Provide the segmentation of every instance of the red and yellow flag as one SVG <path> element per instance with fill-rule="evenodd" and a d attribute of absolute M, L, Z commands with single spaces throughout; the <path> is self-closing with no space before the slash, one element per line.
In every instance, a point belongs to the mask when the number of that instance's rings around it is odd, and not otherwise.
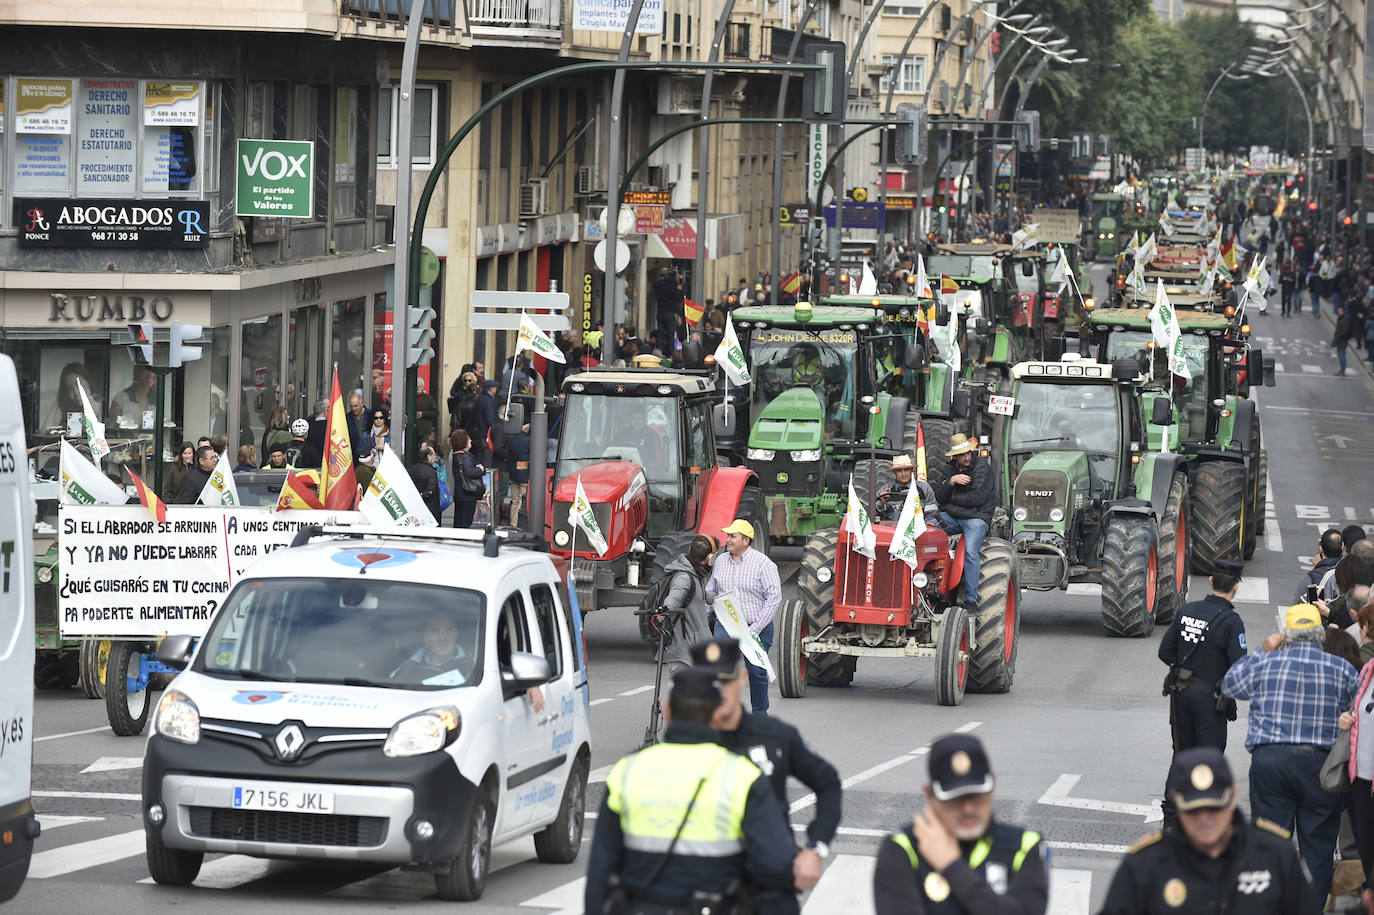
<path fill-rule="evenodd" d="M 704 308 L 700 305 L 690 299 L 684 299 L 684 314 L 685 322 L 688 328 L 696 328 L 704 314 Z"/>
<path fill-rule="evenodd" d="M 1234 272 L 1237 268 L 1237 261 L 1235 255 L 1235 244 L 1234 239 L 1228 239 L 1220 246 L 1220 252 L 1223 260 L 1228 268 Z"/>
<path fill-rule="evenodd" d="M 957 282 L 951 277 L 945 274 L 941 274 L 940 281 L 940 293 L 942 294 L 958 292 L 959 288 Z"/>
<path fill-rule="evenodd" d="M 927 481 L 927 459 L 924 438 L 923 425 L 918 422 L 916 455 L 917 465 L 917 479 L 923 481 Z"/>
<path fill-rule="evenodd" d="M 801 286 L 801 278 L 799 272 L 793 272 L 783 279 L 780 286 L 781 290 L 786 293 L 791 295 L 795 295 L 799 294 Z"/>
<path fill-rule="evenodd" d="M 124 469 L 134 484 L 140 501 L 148 510 L 157 521 L 165 523 L 167 519 L 167 506 L 154 491 L 149 487 L 131 470 L 126 465 Z"/>
<path fill-rule="evenodd" d="M 326 445 L 323 463 L 323 474 L 320 487 L 320 500 L 324 506 L 332 510 L 346 511 L 354 509 L 357 500 L 358 486 L 353 464 L 353 458 L 346 415 L 338 378 L 336 364 L 333 374 L 330 408 L 326 430 Z"/>
<path fill-rule="evenodd" d="M 319 470 L 298 470 L 290 467 L 274 510 L 279 511 L 290 509 L 321 509 L 325 507 L 317 493 L 319 482 Z"/>

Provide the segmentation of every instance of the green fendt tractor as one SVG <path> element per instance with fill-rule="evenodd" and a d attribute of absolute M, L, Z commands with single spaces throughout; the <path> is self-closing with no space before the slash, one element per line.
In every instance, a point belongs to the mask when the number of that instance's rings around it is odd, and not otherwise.
<path fill-rule="evenodd" d="M 1156 622 L 1167 622 L 1187 598 L 1187 564 L 1178 544 L 1187 542 L 1188 479 L 1182 455 L 1149 450 L 1147 432 L 1152 423 L 1162 427 L 1171 417 L 1167 397 L 1142 398 L 1136 362 L 1096 363 L 1069 352 L 1058 362 L 1025 362 L 1014 367 L 1010 401 L 996 403 L 995 458 L 1002 504 L 1010 507 L 1010 519 L 998 520 L 993 534 L 1011 542 L 1016 552 L 1020 586 L 1040 590 L 1066 589 L 1071 582 L 1100 582 L 1102 623 L 1110 636 L 1149 636 Z"/>
<path fill-rule="evenodd" d="M 1037 252 L 1014 253 L 1008 246 L 980 243 L 940 245 L 927 261 L 931 284 L 939 284 L 942 274 L 951 278 L 959 288 L 952 296 L 951 313 L 952 335 L 961 353 L 960 364 L 962 377 L 999 386 L 1009 378 L 1010 366 L 1029 358 L 1038 342 L 1043 316 L 1037 318 L 1029 311 L 1022 316 L 1019 284 L 1026 283 L 1026 295 L 1043 290 L 1044 254 Z"/>
<path fill-rule="evenodd" d="M 1113 258 L 1122 250 L 1130 239 L 1130 235 L 1126 228 L 1126 199 L 1120 194 L 1099 193 L 1092 195 L 1087 234 L 1084 240 L 1084 251 L 1089 260 L 1108 260 Z"/>

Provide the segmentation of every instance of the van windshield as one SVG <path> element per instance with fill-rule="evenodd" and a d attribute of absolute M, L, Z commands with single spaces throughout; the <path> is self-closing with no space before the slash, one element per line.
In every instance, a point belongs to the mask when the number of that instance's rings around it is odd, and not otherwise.
<path fill-rule="evenodd" d="M 209 628 L 193 669 L 214 677 L 372 686 L 408 689 L 438 689 L 474 685 L 481 681 L 485 602 L 481 593 L 464 589 L 395 581 L 314 578 L 261 580 L 242 583 L 233 590 Z"/>

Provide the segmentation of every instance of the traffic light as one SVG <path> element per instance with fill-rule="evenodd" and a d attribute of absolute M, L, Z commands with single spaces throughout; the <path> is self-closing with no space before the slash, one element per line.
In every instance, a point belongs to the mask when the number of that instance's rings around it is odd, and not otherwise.
<path fill-rule="evenodd" d="M 436 334 L 431 326 L 437 312 L 431 307 L 412 307 L 406 309 L 406 331 L 407 337 L 406 368 L 428 363 L 435 356 L 432 344 Z"/>
<path fill-rule="evenodd" d="M 1285 180 L 1285 187 L 1290 188 L 1294 187 L 1294 180 L 1291 178 Z"/>
<path fill-rule="evenodd" d="M 1347 215 L 1342 218 L 1342 224 L 1347 227 L 1353 225 L 1353 220 L 1351 216 Z"/>
<path fill-rule="evenodd" d="M 168 366 L 178 367 L 187 362 L 198 360 L 202 355 L 202 346 L 189 344 L 203 344 L 202 336 L 204 332 L 204 326 L 174 322 L 170 327 Z"/>
<path fill-rule="evenodd" d="M 845 46 L 843 42 L 812 39 L 806 42 L 804 49 L 804 63 L 824 66 L 822 71 L 807 71 L 803 78 L 804 117 L 809 121 L 827 123 L 840 123 L 844 120 L 847 95 L 847 88 L 845 80 Z"/>
<path fill-rule="evenodd" d="M 1318 206 L 1315 201 L 1310 201 L 1307 205 L 1308 210 L 1313 211 L 1317 210 Z"/>
<path fill-rule="evenodd" d="M 133 341 L 128 347 L 129 354 L 135 365 L 153 366 L 153 348 L 154 326 L 152 322 L 143 322 L 127 324 Z"/>
<path fill-rule="evenodd" d="M 893 142 L 893 148 L 898 161 L 908 164 L 923 163 L 926 159 L 928 123 L 925 105 L 909 105 L 899 109 L 899 119 Z"/>

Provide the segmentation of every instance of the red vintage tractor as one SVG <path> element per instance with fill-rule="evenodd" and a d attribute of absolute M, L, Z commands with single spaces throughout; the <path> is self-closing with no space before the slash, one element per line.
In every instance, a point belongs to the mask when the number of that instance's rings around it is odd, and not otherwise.
<path fill-rule="evenodd" d="M 941 705 L 959 705 L 967 688 L 977 692 L 1005 692 L 1011 689 L 1019 639 L 1019 588 L 1014 550 L 1006 541 L 988 537 L 982 546 L 978 609 L 971 613 L 955 601 L 962 595 L 964 540 L 931 526 L 917 538 L 918 570 L 888 556 L 896 525 L 880 523 L 874 527 L 876 538 L 875 560 L 852 550 L 846 526 L 813 535 L 806 545 L 797 581 L 798 598 L 780 607 L 778 631 L 780 692 L 785 698 L 803 698 L 808 685 L 842 686 L 851 683 L 859 657 L 931 658 L 936 661 L 935 693 Z"/>

